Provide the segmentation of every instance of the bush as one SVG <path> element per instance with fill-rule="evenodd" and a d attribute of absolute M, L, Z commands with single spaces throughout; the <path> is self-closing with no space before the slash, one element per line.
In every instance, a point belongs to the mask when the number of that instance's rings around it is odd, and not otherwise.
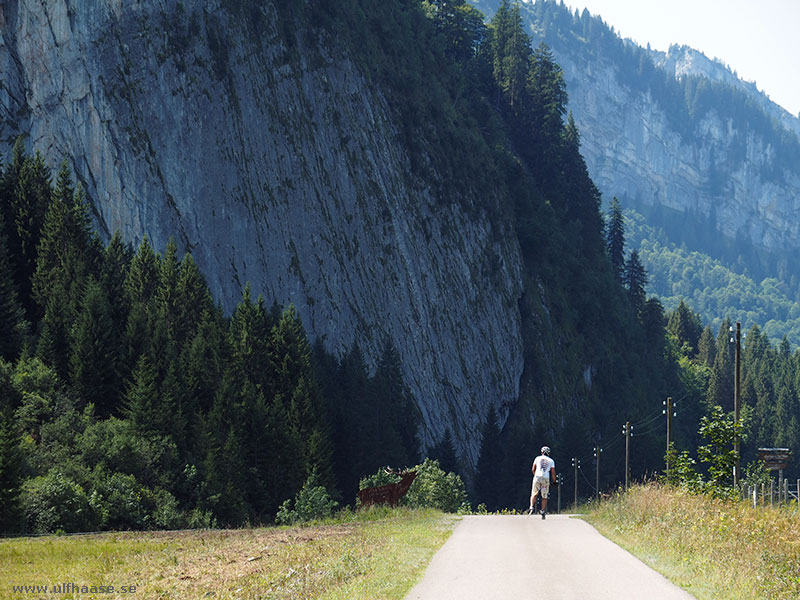
<path fill-rule="evenodd" d="M 71 532 L 96 530 L 100 524 L 98 513 L 83 488 L 62 471 L 52 470 L 45 475 L 36 477 L 25 482 L 22 487 L 22 500 L 29 529 L 36 533 Z"/>
<path fill-rule="evenodd" d="M 143 501 L 145 496 L 143 488 L 133 476 L 121 473 L 110 473 L 100 467 L 92 473 L 92 486 L 91 501 L 95 510 L 101 517 L 101 526 L 105 529 L 123 530 L 128 529 L 140 530 L 149 528 L 151 521 L 151 517 Z"/>
<path fill-rule="evenodd" d="M 279 508 L 276 518 L 277 524 L 292 524 L 330 517 L 338 504 L 323 486 L 319 485 L 318 477 L 316 472 L 311 474 L 293 500 L 288 498 Z"/>
<path fill-rule="evenodd" d="M 427 458 L 422 464 L 415 467 L 417 475 L 407 495 L 401 500 L 402 504 L 412 507 L 427 507 L 439 509 L 444 512 L 455 513 L 465 509 L 469 510 L 467 493 L 463 481 L 456 473 L 445 473 L 440 467 L 438 461 Z"/>

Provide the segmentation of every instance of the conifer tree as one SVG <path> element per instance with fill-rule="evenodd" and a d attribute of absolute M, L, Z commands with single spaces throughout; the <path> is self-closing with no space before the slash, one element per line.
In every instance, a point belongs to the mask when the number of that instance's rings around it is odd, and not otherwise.
<path fill-rule="evenodd" d="M 702 333 L 702 323 L 700 317 L 695 313 L 691 309 L 682 298 L 677 308 L 669 315 L 667 326 L 667 330 L 677 337 L 680 346 L 686 346 L 690 352 L 690 356 L 695 356 L 699 345 L 699 340 Z"/>
<path fill-rule="evenodd" d="M 503 0 L 491 23 L 494 50 L 493 71 L 495 80 L 501 91 L 506 102 L 516 114 L 521 114 L 527 105 L 526 84 L 531 53 L 530 39 L 524 31 L 520 8 L 518 3 L 511 4 L 510 0 Z"/>
<path fill-rule="evenodd" d="M 119 397 L 119 349 L 118 340 L 115 335 L 111 312 L 111 306 L 105 292 L 96 280 L 90 276 L 87 280 L 81 304 L 71 332 L 70 371 L 70 379 L 73 387 L 83 403 L 92 403 L 100 416 L 108 416 L 116 410 Z"/>
<path fill-rule="evenodd" d="M 461 469 L 457 455 L 451 429 L 447 427 L 442 437 L 427 453 L 430 459 L 438 461 L 441 469 L 446 473 L 461 473 Z"/>
<path fill-rule="evenodd" d="M 177 256 L 177 248 L 174 238 L 170 238 L 159 266 L 159 283 L 155 295 L 158 310 L 160 314 L 160 318 L 164 320 L 168 337 L 174 341 L 177 336 L 177 321 L 180 314 L 178 288 L 180 262 Z"/>
<path fill-rule="evenodd" d="M 71 340 L 70 339 L 71 315 L 65 310 L 67 293 L 59 286 L 52 290 L 47 299 L 44 316 L 41 322 L 41 327 L 36 349 L 36 357 L 53 368 L 63 382 L 69 381 L 70 373 Z"/>
<path fill-rule="evenodd" d="M 727 318 L 723 320 L 716 339 L 715 360 L 710 373 L 706 399 L 707 407 L 720 406 L 728 412 L 733 409 L 734 377 L 734 345 L 730 341 L 730 331 L 731 321 Z"/>
<path fill-rule="evenodd" d="M 22 454 L 10 407 L 0 400 L 0 533 L 16 532 L 21 529 L 20 525 L 23 521 L 20 503 L 20 489 L 22 481 Z"/>
<path fill-rule="evenodd" d="M 624 219 L 619 201 L 615 196 L 612 201 L 610 214 L 607 226 L 606 246 L 608 255 L 611 262 L 614 275 L 618 282 L 622 282 L 623 278 L 625 263 L 625 242 Z"/>
<path fill-rule="evenodd" d="M 498 496 L 499 482 L 499 471 L 504 459 L 500 439 L 500 431 L 497 420 L 496 410 L 491 406 L 482 430 L 481 445 L 476 474 L 475 487 L 478 502 L 486 505 L 489 510 L 496 510 L 499 506 L 501 500 Z"/>
<path fill-rule="evenodd" d="M 560 170 L 562 182 L 557 187 L 563 190 L 559 201 L 564 204 L 563 219 L 565 223 L 579 222 L 580 247 L 584 257 L 588 258 L 602 255 L 603 241 L 602 236 L 604 223 L 600 214 L 601 194 L 591 179 L 580 149 L 580 135 L 571 112 L 568 116 L 567 123 L 563 130 L 563 139 L 559 169 L 552 169 L 556 171 Z M 547 153 L 554 154 L 551 148 Z"/>
<path fill-rule="evenodd" d="M 391 339 L 386 339 L 372 382 L 374 393 L 374 404 L 383 412 L 384 424 L 380 429 L 384 438 L 385 463 L 393 465 L 410 465 L 419 463 L 419 445 L 418 431 L 420 418 L 419 411 L 409 389 L 404 383 L 400 356 Z"/>
<path fill-rule="evenodd" d="M 132 423 L 138 433 L 148 434 L 158 429 L 164 421 L 172 417 L 172 415 L 161 414 L 159 410 L 159 394 L 156 369 L 146 355 L 141 355 L 132 373 L 132 381 L 126 393 L 123 412 L 124 416 Z"/>
<path fill-rule="evenodd" d="M 637 314 L 640 313 L 644 306 L 646 298 L 645 288 L 647 284 L 647 273 L 640 261 L 639 256 L 637 251 L 633 249 L 625 266 L 624 282 L 630 302 Z"/>
<path fill-rule="evenodd" d="M 145 313 L 149 312 L 150 306 L 156 295 L 159 283 L 160 265 L 160 260 L 154 251 L 149 239 L 145 234 L 131 262 L 125 283 L 125 287 L 131 307 L 138 305 L 145 309 Z"/>
<path fill-rule="evenodd" d="M 698 341 L 698 350 L 697 359 L 700 364 L 709 367 L 714 363 L 715 353 L 715 344 L 713 335 L 710 326 L 706 325 L 704 328 Z"/>
<path fill-rule="evenodd" d="M 21 350 L 22 344 L 20 329 L 24 314 L 18 298 L 18 294 L 10 261 L 8 255 L 8 247 L 5 232 L 3 213 L 0 213 L 0 358 L 11 360 L 15 359 Z"/>
<path fill-rule="evenodd" d="M 355 496 L 360 478 L 384 465 L 376 464 L 373 457 L 374 449 L 367 435 L 368 426 L 365 422 L 365 416 L 368 411 L 367 403 L 369 381 L 363 354 L 356 340 L 341 360 L 336 375 L 335 393 L 328 396 L 328 409 L 333 425 L 334 463 L 337 480 L 345 498 L 351 498 Z"/>
<path fill-rule="evenodd" d="M 50 175 L 41 153 L 37 152 L 33 157 L 25 158 L 21 138 L 15 147 L 10 171 L 11 181 L 7 184 L 12 186 L 11 209 L 10 215 L 13 215 L 14 243 L 12 251 L 16 257 L 15 262 L 17 267 L 16 282 L 27 317 L 32 321 L 41 315 L 41 309 L 32 300 L 31 285 L 32 277 L 37 265 L 38 248 L 50 199 L 51 190 Z"/>
<path fill-rule="evenodd" d="M 457 62 L 465 63 L 474 55 L 476 48 L 480 45 L 487 35 L 486 27 L 483 20 L 483 14 L 475 8 L 467 4 L 465 0 L 431 0 L 427 5 L 433 8 L 432 15 L 437 32 L 444 38 L 445 48 L 445 54 Z"/>
<path fill-rule="evenodd" d="M 306 476 L 316 471 L 322 480 L 329 485 L 334 481 L 331 466 L 331 458 L 332 450 L 329 443 L 323 404 L 315 381 L 311 364 L 311 349 L 294 305 L 290 305 L 284 312 L 276 325 L 271 330 L 268 354 L 272 377 L 271 392 L 274 403 L 284 403 L 290 424 L 295 430 L 305 446 Z M 314 440 L 313 456 L 308 442 Z"/>
<path fill-rule="evenodd" d="M 180 345 L 193 338 L 208 316 L 213 313 L 215 309 L 212 297 L 205 279 L 190 254 L 185 254 L 181 261 L 177 285 L 175 336 L 176 343 Z"/>
<path fill-rule="evenodd" d="M 540 159 L 555 154 L 558 160 L 558 153 L 552 151 L 560 148 L 564 126 L 563 119 L 566 112 L 568 98 L 562 70 L 557 64 L 549 47 L 543 42 L 532 52 L 526 84 L 527 93 L 530 98 L 530 109 L 527 116 L 532 136 L 532 143 L 542 149 Z M 555 166 L 547 160 L 549 169 Z"/>
<path fill-rule="evenodd" d="M 122 339 L 130 306 L 125 291 L 125 283 L 129 266 L 132 256 L 130 250 L 123 241 L 121 235 L 117 229 L 103 252 L 98 280 L 110 301 L 112 309 L 112 318 L 114 325 L 114 332 L 118 339 Z"/>
<path fill-rule="evenodd" d="M 70 319 L 74 318 L 83 290 L 83 282 L 89 271 L 87 261 L 91 258 L 90 237 L 88 226 L 85 199 L 80 189 L 75 189 L 66 163 L 62 163 L 48 208 L 46 213 L 37 255 L 35 272 L 33 276 L 33 296 L 43 309 L 47 306 L 49 297 L 56 290 L 63 295 L 61 299 L 62 308 Z"/>

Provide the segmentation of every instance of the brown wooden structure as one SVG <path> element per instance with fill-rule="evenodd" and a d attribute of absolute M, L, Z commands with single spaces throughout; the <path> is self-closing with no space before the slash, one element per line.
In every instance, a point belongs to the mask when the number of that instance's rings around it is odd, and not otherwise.
<path fill-rule="evenodd" d="M 397 503 L 408 491 L 417 474 L 415 470 L 400 474 L 401 478 L 399 482 L 380 486 L 362 489 L 358 493 L 358 498 L 362 507 L 378 504 L 388 504 L 394 508 Z"/>

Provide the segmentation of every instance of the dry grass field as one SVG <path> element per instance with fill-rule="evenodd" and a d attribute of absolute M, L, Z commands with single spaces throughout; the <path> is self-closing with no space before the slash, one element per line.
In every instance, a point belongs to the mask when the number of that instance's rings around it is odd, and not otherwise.
<path fill-rule="evenodd" d="M 216 600 L 229 599 L 401 599 L 424 572 L 431 557 L 451 533 L 456 518 L 434 511 L 397 509 L 344 514 L 334 521 L 302 527 L 168 532 L 131 532 L 76 536 L 54 536 L 0 540 L 0 597 L 11 599 L 177 599 L 212 598 Z"/>
<path fill-rule="evenodd" d="M 746 502 L 729 502 L 655 484 L 632 487 L 628 492 L 593 507 L 585 517 L 603 534 L 629 551 L 701 600 L 797 600 L 800 596 L 800 517 L 796 505 L 786 508 L 754 508 Z"/>

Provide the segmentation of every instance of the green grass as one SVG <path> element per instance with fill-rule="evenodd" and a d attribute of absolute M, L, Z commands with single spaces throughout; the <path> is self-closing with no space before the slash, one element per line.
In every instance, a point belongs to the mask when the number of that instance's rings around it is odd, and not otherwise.
<path fill-rule="evenodd" d="M 604 535 L 630 552 L 700 600 L 795 600 L 800 597 L 800 515 L 795 507 L 776 509 L 760 507 L 755 509 L 746 502 L 726 501 L 655 484 L 634 487 L 606 502 L 594 505 L 584 517 Z"/>
<path fill-rule="evenodd" d="M 167 532 L 132 532 L 63 537 L 21 538 L 0 541 L 0 597 L 11 599 L 68 599 L 89 598 L 90 594 L 70 593 L 42 594 L 14 591 L 14 585 L 55 585 L 64 581 L 80 586 L 115 586 L 115 592 L 90 596 L 94 598 L 165 599 L 179 598 L 252 599 L 311 598 L 356 600 L 401 599 L 421 577 L 432 556 L 449 536 L 457 518 L 436 511 L 399 509 L 344 513 L 334 520 L 301 527 Z M 135 593 L 121 594 L 120 587 L 136 585 Z"/>

